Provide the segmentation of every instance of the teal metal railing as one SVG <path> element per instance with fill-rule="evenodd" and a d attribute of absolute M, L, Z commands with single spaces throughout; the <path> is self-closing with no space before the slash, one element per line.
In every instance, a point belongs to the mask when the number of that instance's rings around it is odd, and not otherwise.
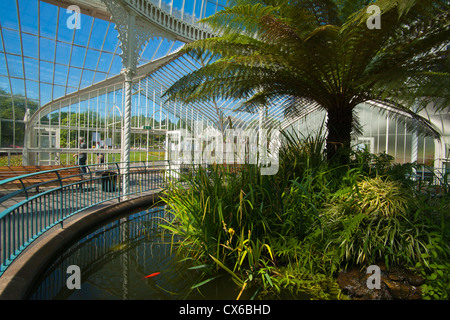
<path fill-rule="evenodd" d="M 108 201 L 115 200 L 121 201 L 126 196 L 139 195 L 146 192 L 163 188 L 170 171 L 169 162 L 161 161 L 155 163 L 135 162 L 129 162 L 129 172 L 126 176 L 123 169 L 126 163 L 112 163 L 97 165 L 76 166 L 38 172 L 19 176 L 0 181 L 0 225 L 0 277 L 8 266 L 34 241 L 45 232 L 74 215 L 82 211 Z M 123 179 L 128 179 L 129 191 L 125 194 L 122 185 Z"/>

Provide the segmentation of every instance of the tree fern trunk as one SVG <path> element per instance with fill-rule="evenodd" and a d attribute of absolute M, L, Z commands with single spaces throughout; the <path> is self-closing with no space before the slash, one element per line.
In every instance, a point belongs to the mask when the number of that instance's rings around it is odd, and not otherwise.
<path fill-rule="evenodd" d="M 345 164 L 349 163 L 349 155 L 353 117 L 353 108 L 347 105 L 331 108 L 329 108 L 328 113 L 327 125 L 328 133 L 326 144 L 327 160 L 332 163 L 339 164 Z"/>

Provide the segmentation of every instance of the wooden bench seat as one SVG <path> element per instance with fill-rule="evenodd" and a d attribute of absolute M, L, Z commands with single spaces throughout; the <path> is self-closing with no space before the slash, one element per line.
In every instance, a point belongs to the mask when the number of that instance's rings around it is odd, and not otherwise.
<path fill-rule="evenodd" d="M 59 186 L 61 183 L 58 177 L 58 174 L 61 179 L 63 185 L 83 181 L 83 178 L 80 174 L 80 168 L 77 167 L 73 168 L 51 172 L 35 175 L 17 180 L 8 183 L 8 188 L 14 187 L 15 188 L 20 188 L 32 186 L 39 184 L 47 186 Z M 0 167 L 0 181 L 19 176 L 44 171 L 59 169 L 69 168 L 68 166 L 60 165 L 46 165 L 42 166 L 14 166 Z M 39 188 L 37 185 L 36 189 L 37 193 Z"/>

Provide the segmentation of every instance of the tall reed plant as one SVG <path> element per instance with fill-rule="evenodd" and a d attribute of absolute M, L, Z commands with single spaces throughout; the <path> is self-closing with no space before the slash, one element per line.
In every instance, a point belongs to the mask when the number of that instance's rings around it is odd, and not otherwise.
<path fill-rule="evenodd" d="M 207 167 L 198 167 L 187 181 L 187 184 L 179 185 L 173 183 L 165 193 L 164 201 L 172 211 L 175 217 L 166 228 L 179 235 L 183 240 L 179 247 L 200 265 L 217 270 L 224 270 L 230 273 L 238 285 L 242 286 L 247 279 L 256 279 L 261 273 L 260 269 L 273 265 L 273 254 L 270 246 L 266 243 L 267 235 L 273 232 L 273 227 L 280 218 L 282 210 L 281 191 L 273 181 L 273 177 L 260 175 L 259 169 L 252 165 L 242 165 L 238 173 L 227 171 L 226 166 L 213 166 Z M 263 272 L 261 280 L 268 280 Z"/>

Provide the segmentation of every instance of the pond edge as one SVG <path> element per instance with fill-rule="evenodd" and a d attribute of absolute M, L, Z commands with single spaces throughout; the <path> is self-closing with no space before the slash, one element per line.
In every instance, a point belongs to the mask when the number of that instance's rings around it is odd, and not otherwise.
<path fill-rule="evenodd" d="M 150 206 L 158 202 L 162 198 L 162 193 L 152 193 L 128 200 L 103 206 L 94 207 L 77 215 L 73 220 L 57 226 L 48 231 L 41 236 L 37 242 L 22 252 L 19 256 L 5 271 L 0 278 L 0 300 L 25 300 L 39 277 L 64 249 L 93 227 L 99 225 L 119 216 L 125 212 L 133 210 L 143 206 Z"/>

